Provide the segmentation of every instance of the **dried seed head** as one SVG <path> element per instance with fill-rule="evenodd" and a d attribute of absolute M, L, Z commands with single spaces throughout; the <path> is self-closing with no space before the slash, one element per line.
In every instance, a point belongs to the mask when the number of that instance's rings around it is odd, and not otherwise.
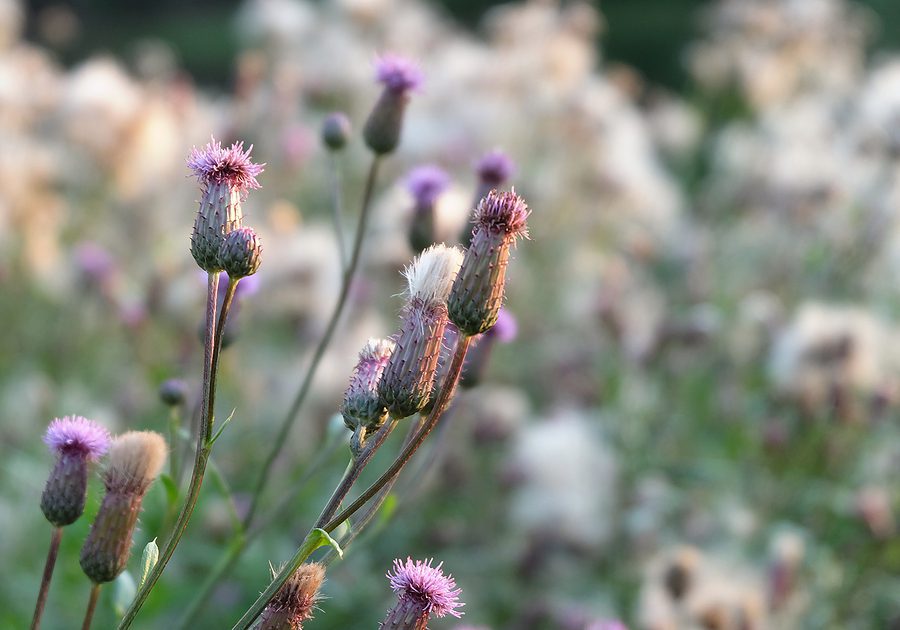
<path fill-rule="evenodd" d="M 237 279 L 253 275 L 257 272 L 261 262 L 262 249 L 259 237 L 253 229 L 248 227 L 240 227 L 228 234 L 222 243 L 219 253 L 219 259 L 222 266 L 230 278 Z"/>
<path fill-rule="evenodd" d="M 378 391 L 381 402 L 396 419 L 405 418 L 423 409 L 428 403 L 434 383 L 434 379 L 447 320 L 446 298 L 462 259 L 462 253 L 457 249 L 438 244 L 424 251 L 404 272 L 408 282 L 408 302 L 402 316 L 400 332 L 395 337 L 395 348 L 388 361 L 378 385 Z"/>
<path fill-rule="evenodd" d="M 503 192 L 491 191 L 479 204 L 475 217 L 475 228 L 461 268 L 455 280 L 448 302 L 449 318 L 463 333 L 471 336 L 485 332 L 496 323 L 503 300 L 506 273 L 511 247 L 517 238 L 527 236 L 526 220 L 530 212 L 523 199 L 514 192 Z"/>
<path fill-rule="evenodd" d="M 396 605 L 390 610 L 381 626 L 382 630 L 425 630 L 430 616 L 441 617 L 449 615 L 459 618 L 464 614 L 457 609 L 463 606 L 458 597 L 461 592 L 450 574 L 445 576 L 441 570 L 442 563 L 435 567 L 431 566 L 432 560 L 414 562 L 408 557 L 405 563 L 395 559 L 393 567 L 394 571 L 386 574 L 390 582 L 391 587 L 398 597 Z"/>
<path fill-rule="evenodd" d="M 260 622 L 256 630 L 302 630 L 302 622 L 312 618 L 315 605 L 319 598 L 319 590 L 324 582 L 325 568 L 321 563 L 307 563 L 300 566 L 269 602 L 260 617 Z M 273 578 L 278 572 L 272 569 Z"/>
<path fill-rule="evenodd" d="M 41 499 L 41 509 L 48 521 L 59 527 L 71 524 L 80 518 L 84 509 L 87 485 L 88 462 L 97 460 L 109 447 L 110 435 L 104 428 L 95 422 L 79 416 L 67 416 L 61 419 L 57 418 L 49 426 L 44 439 L 50 450 L 57 455 L 57 459 L 45 486 Z"/>
<path fill-rule="evenodd" d="M 394 341 L 387 339 L 369 339 L 359 354 L 359 358 L 344 397 L 340 411 L 348 428 L 354 431 L 358 428 L 376 429 L 386 420 L 387 410 L 378 397 L 378 383 L 395 347 Z"/>
<path fill-rule="evenodd" d="M 81 551 L 80 564 L 86 575 L 96 584 L 113 581 L 126 567 L 130 554 L 134 530 L 139 515 L 144 494 L 161 469 L 166 455 L 166 444 L 158 433 L 131 431 L 115 438 L 110 449 L 109 462 L 104 475 L 106 492 L 90 532 Z"/>
<path fill-rule="evenodd" d="M 148 431 L 130 431 L 116 437 L 113 441 L 110 449 L 108 465 L 104 473 L 104 479 L 108 491 L 143 494 L 161 470 L 166 458 L 167 449 L 165 441 L 159 433 Z"/>
<path fill-rule="evenodd" d="M 214 139 L 202 149 L 194 148 L 188 160 L 188 165 L 200 181 L 203 191 L 191 238 L 191 253 L 198 265 L 207 272 L 217 272 L 222 270 L 223 266 L 219 258 L 221 248 L 226 236 L 243 224 L 242 202 L 249 190 L 260 187 L 256 177 L 263 170 L 263 166 L 250 162 L 251 147 L 245 153 L 242 142 L 225 149 Z"/>
<path fill-rule="evenodd" d="M 324 119 L 321 130 L 322 140 L 326 147 L 334 151 L 342 149 L 348 142 L 351 135 L 351 124 L 349 118 L 342 112 L 333 112 Z"/>
<path fill-rule="evenodd" d="M 363 137 L 368 147 L 375 153 L 379 155 L 390 153 L 396 149 L 400 140 L 405 109 L 409 99 L 409 92 L 418 88 L 422 82 L 422 73 L 414 63 L 404 58 L 394 55 L 386 55 L 376 62 L 376 80 L 386 86 L 368 118 L 363 129 Z"/>
<path fill-rule="evenodd" d="M 423 251 L 404 271 L 408 286 L 408 295 L 410 303 L 419 301 L 429 308 L 435 308 L 445 304 L 454 281 L 461 267 L 464 257 L 463 252 L 455 247 L 438 244 L 430 247 Z"/>

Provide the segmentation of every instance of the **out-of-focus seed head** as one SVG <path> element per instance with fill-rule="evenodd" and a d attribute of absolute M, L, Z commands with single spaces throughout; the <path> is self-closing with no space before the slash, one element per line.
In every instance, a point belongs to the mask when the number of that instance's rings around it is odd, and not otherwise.
<path fill-rule="evenodd" d="M 164 439 L 159 433 L 148 431 L 130 431 L 116 437 L 113 441 L 109 453 L 108 462 L 104 475 L 107 490 L 113 490 L 117 492 L 143 494 L 162 469 L 167 455 L 167 447 Z"/>
<path fill-rule="evenodd" d="M 390 610 L 381 626 L 382 630 L 425 630 L 430 617 L 443 617 L 448 615 L 459 618 L 464 614 L 458 610 L 463 606 L 458 597 L 461 592 L 451 575 L 444 575 L 441 569 L 442 563 L 432 568 L 432 560 L 413 562 L 411 558 L 407 558 L 405 563 L 398 559 L 394 561 L 393 571 L 386 574 L 392 589 L 397 594 L 398 600 L 395 606 Z"/>
<path fill-rule="evenodd" d="M 316 603 L 319 599 L 319 591 L 324 581 L 325 573 L 324 565 L 317 563 L 307 563 L 301 565 L 297 570 L 277 592 L 260 615 L 260 622 L 256 630 L 302 630 L 302 623 L 313 617 Z M 273 577 L 278 573 L 273 569 Z"/>
<path fill-rule="evenodd" d="M 108 464 L 104 476 L 106 492 L 80 556 L 80 565 L 87 576 L 96 584 L 112 581 L 125 569 L 130 555 L 133 534 L 141 508 L 144 494 L 163 466 L 166 455 L 166 446 L 162 436 L 153 432 L 131 431 L 116 437 L 111 445 Z"/>
<path fill-rule="evenodd" d="M 446 171 L 435 165 L 427 164 L 412 169 L 405 178 L 406 187 L 418 207 L 431 207 L 450 184 L 450 179 Z"/>
<path fill-rule="evenodd" d="M 224 270 L 230 278 L 237 279 L 250 276 L 256 273 L 261 263 L 262 248 L 259 237 L 253 229 L 248 227 L 240 227 L 229 233 L 223 241 L 219 254 L 219 259 Z"/>
<path fill-rule="evenodd" d="M 348 428 L 355 431 L 358 427 L 376 429 L 381 426 L 387 416 L 387 410 L 381 402 L 378 395 L 378 383 L 394 349 L 395 345 L 392 339 L 369 339 L 359 354 L 359 358 L 346 391 L 340 411 Z"/>
<path fill-rule="evenodd" d="M 423 80 L 422 73 L 414 62 L 396 55 L 388 54 L 379 59 L 376 64 L 376 79 L 386 87 L 382 92 L 363 128 L 363 137 L 368 147 L 377 155 L 381 155 L 393 152 L 399 144 L 402 130 L 405 109 L 409 99 L 409 92 L 419 88 Z"/>
<path fill-rule="evenodd" d="M 345 147 L 351 138 L 352 129 L 350 121 L 346 114 L 342 112 L 333 112 L 324 119 L 321 130 L 322 140 L 326 147 L 333 151 L 337 151 Z"/>
<path fill-rule="evenodd" d="M 79 416 L 68 416 L 54 420 L 49 426 L 44 439 L 50 450 L 58 456 L 45 486 L 41 499 L 41 509 L 49 522 L 60 527 L 74 523 L 83 513 L 86 498 L 88 463 L 101 457 L 109 447 L 110 437 L 106 429 L 95 422 Z"/>
<path fill-rule="evenodd" d="M 527 218 L 530 212 L 524 200 L 513 191 L 508 192 L 491 191 L 479 204 L 475 214 L 475 228 L 460 271 L 455 280 L 448 302 L 449 319 L 465 334 L 472 336 L 485 332 L 497 322 L 504 295 L 506 273 L 511 247 L 518 237 L 527 237 Z"/>
<path fill-rule="evenodd" d="M 486 186 L 491 189 L 498 188 L 507 182 L 511 178 L 515 171 L 515 165 L 511 158 L 505 153 L 498 149 L 490 151 L 480 158 L 476 164 L 476 172 L 482 185 Z"/>
<path fill-rule="evenodd" d="M 256 177 L 263 169 L 264 165 L 254 164 L 250 159 L 251 147 L 244 152 L 243 143 L 235 143 L 226 150 L 214 139 L 202 149 L 194 148 L 188 160 L 188 165 L 200 182 L 203 191 L 191 238 L 191 253 L 198 265 L 207 272 L 217 272 L 223 269 L 219 256 L 225 237 L 234 230 L 242 226 L 243 216 L 241 205 L 249 190 L 260 187 Z"/>
<path fill-rule="evenodd" d="M 173 407 L 183 405 L 188 395 L 188 387 L 186 382 L 181 379 L 174 378 L 165 380 L 159 388 L 159 395 L 162 402 L 168 406 Z"/>

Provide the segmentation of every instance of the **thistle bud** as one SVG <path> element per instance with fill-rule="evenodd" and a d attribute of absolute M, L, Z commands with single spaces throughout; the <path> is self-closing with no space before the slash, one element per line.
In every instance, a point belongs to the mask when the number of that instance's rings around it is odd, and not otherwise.
<path fill-rule="evenodd" d="M 297 570 L 277 592 L 261 614 L 257 630 L 302 630 L 302 622 L 312 618 L 315 605 L 319 598 L 319 590 L 324 580 L 325 568 L 321 563 L 307 563 L 300 566 Z M 273 578 L 278 573 L 272 569 Z"/>
<path fill-rule="evenodd" d="M 378 394 L 378 383 L 396 344 L 390 339 L 369 339 L 359 354 L 359 358 L 344 396 L 340 411 L 346 427 L 354 432 L 354 442 L 352 446 L 355 453 L 362 448 L 367 433 L 378 429 L 387 418 L 387 410 L 380 400 Z"/>
<path fill-rule="evenodd" d="M 76 521 L 83 513 L 86 498 L 88 463 L 98 460 L 109 448 L 110 437 L 106 429 L 95 422 L 79 416 L 67 416 L 52 421 L 45 434 L 44 441 L 57 458 L 55 465 L 47 481 L 41 499 L 41 508 L 48 521 L 58 527 L 66 526 Z"/>
<path fill-rule="evenodd" d="M 329 150 L 336 151 L 341 150 L 349 141 L 351 134 L 351 124 L 349 119 L 343 112 L 333 112 L 324 119 L 321 130 L 322 141 Z"/>
<path fill-rule="evenodd" d="M 81 550 L 80 563 L 84 573 L 96 584 L 112 581 L 123 571 L 129 558 L 133 534 L 144 494 L 161 470 L 166 458 L 166 445 L 162 436 L 154 432 L 144 432 L 130 431 L 115 438 L 110 449 L 108 465 L 103 475 L 106 492 L 90 532 Z"/>
<path fill-rule="evenodd" d="M 159 394 L 160 398 L 164 404 L 171 407 L 175 407 L 184 404 L 188 394 L 188 388 L 186 383 L 180 379 L 175 378 L 168 379 L 162 383 L 159 389 Z"/>
<path fill-rule="evenodd" d="M 475 228 L 460 271 L 456 278 L 448 301 L 449 317 L 462 333 L 470 336 L 484 333 L 496 323 L 504 294 L 506 270 L 512 245 L 519 236 L 527 236 L 526 220 L 530 211 L 524 200 L 514 192 L 491 191 L 478 205 L 475 215 Z"/>
<path fill-rule="evenodd" d="M 445 171 L 434 165 L 423 165 L 412 170 L 406 178 L 406 187 L 414 201 L 414 210 L 409 235 L 409 242 L 414 252 L 419 253 L 435 242 L 435 204 L 440 195 L 448 188 L 450 181 Z"/>
<path fill-rule="evenodd" d="M 243 216 L 241 205 L 249 190 L 260 187 L 255 177 L 263 171 L 263 166 L 250 162 L 251 147 L 245 153 L 242 142 L 234 143 L 229 149 L 223 149 L 220 143 L 213 139 L 202 150 L 194 148 L 188 160 L 188 165 L 200 182 L 203 191 L 191 238 L 191 253 L 198 265 L 207 272 L 217 272 L 223 269 L 219 256 L 225 237 L 234 230 L 242 226 Z"/>
<path fill-rule="evenodd" d="M 458 618 L 464 614 L 456 609 L 465 605 L 457 599 L 462 590 L 457 587 L 455 581 L 450 575 L 444 575 L 441 569 L 442 563 L 432 568 L 432 560 L 414 562 L 408 557 L 405 563 L 395 559 L 393 566 L 394 571 L 386 574 L 392 589 L 398 597 L 397 602 L 380 625 L 381 630 L 426 630 L 430 617 L 443 617 L 449 615 Z"/>
<path fill-rule="evenodd" d="M 445 328 L 447 324 L 447 296 L 462 262 L 463 254 L 459 249 L 436 244 L 424 251 L 405 271 L 408 284 L 408 301 L 403 313 L 400 332 L 395 336 L 395 348 L 390 357 L 378 386 L 380 400 L 394 418 L 401 419 L 410 416 L 422 409 L 428 402 L 431 392 Z"/>
<path fill-rule="evenodd" d="M 479 159 L 475 165 L 475 170 L 478 177 L 478 182 L 475 202 L 476 208 L 479 200 L 488 195 L 491 190 L 500 188 L 511 178 L 515 170 L 515 164 L 503 151 L 496 149 L 489 152 Z M 460 236 L 460 242 L 464 247 L 468 247 L 471 241 L 472 231 L 466 226 Z"/>
<path fill-rule="evenodd" d="M 363 137 L 368 147 L 375 153 L 379 155 L 390 153 L 396 149 L 400 140 L 405 109 L 409 99 L 409 92 L 416 89 L 421 85 L 423 77 L 418 67 L 408 59 L 394 55 L 386 55 L 376 62 L 376 80 L 385 87 L 363 127 Z"/>
<path fill-rule="evenodd" d="M 259 238 L 254 230 L 248 227 L 239 227 L 230 232 L 223 241 L 219 254 L 219 260 L 225 272 L 233 279 L 238 279 L 255 274 L 261 262 L 262 249 Z"/>

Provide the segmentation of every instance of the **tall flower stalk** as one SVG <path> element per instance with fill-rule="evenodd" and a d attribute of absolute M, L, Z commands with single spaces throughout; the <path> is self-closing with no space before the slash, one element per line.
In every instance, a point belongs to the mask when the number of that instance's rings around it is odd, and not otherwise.
<path fill-rule="evenodd" d="M 203 387 L 199 428 L 193 470 L 185 500 L 172 532 L 155 565 L 119 625 L 120 629 L 129 628 L 170 560 L 187 526 L 197 502 L 214 441 L 214 410 L 218 362 L 225 326 L 239 278 L 255 273 L 259 266 L 261 250 L 258 239 L 252 230 L 243 227 L 242 203 L 250 189 L 260 188 L 256 178 L 264 167 L 250 161 L 250 150 L 244 151 L 242 143 L 236 143 L 226 149 L 213 139 L 205 148 L 192 151 L 188 164 L 200 182 L 203 190 L 191 240 L 191 253 L 198 265 L 208 273 L 204 349 Z M 219 277 L 222 270 L 229 272 L 229 284 L 216 322 Z"/>

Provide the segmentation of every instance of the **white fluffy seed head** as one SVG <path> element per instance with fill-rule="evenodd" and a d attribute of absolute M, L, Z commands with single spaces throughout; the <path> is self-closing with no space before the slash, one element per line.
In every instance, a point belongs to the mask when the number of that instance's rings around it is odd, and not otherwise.
<path fill-rule="evenodd" d="M 160 434 L 150 431 L 130 431 L 118 436 L 114 439 L 110 448 L 105 476 L 107 487 L 112 490 L 143 493 L 160 472 L 165 462 L 167 454 L 166 442 Z"/>
<path fill-rule="evenodd" d="M 449 247 L 443 244 L 438 244 L 430 247 L 423 251 L 403 272 L 408 282 L 408 294 L 410 300 L 419 300 L 427 307 L 434 307 L 446 303 L 455 278 L 462 264 L 464 254 L 458 247 Z"/>

